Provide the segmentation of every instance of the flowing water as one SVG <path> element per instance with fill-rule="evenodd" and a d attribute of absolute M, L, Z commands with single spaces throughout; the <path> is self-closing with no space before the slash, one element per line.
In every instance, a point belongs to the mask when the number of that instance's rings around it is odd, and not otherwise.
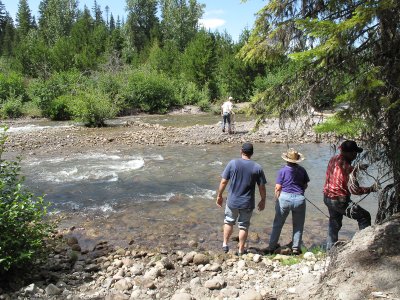
<path fill-rule="evenodd" d="M 70 217 L 62 223 L 65 227 L 74 225 L 84 228 L 79 232 L 89 248 L 94 242 L 105 239 L 124 246 L 131 242 L 152 247 L 184 248 L 189 240 L 200 241 L 200 248 L 215 249 L 220 247 L 222 236 L 223 210 L 215 205 L 216 192 L 223 169 L 230 159 L 239 157 L 240 145 L 214 145 L 192 146 L 173 145 L 162 147 L 149 147 L 139 146 L 128 149 L 118 149 L 105 153 L 101 149 L 59 156 L 55 155 L 47 156 L 38 155 L 24 158 L 22 165 L 27 185 L 39 194 L 46 194 L 46 199 L 52 203 L 51 212 L 56 213 L 65 213 Z M 286 145 L 256 144 L 253 159 L 263 166 L 268 181 L 267 188 L 267 205 L 263 212 L 255 212 L 252 219 L 250 242 L 250 246 L 265 247 L 271 232 L 274 210 L 273 190 L 276 173 L 284 163 L 280 154 L 286 150 Z M 327 162 L 333 153 L 328 145 L 320 144 L 294 145 L 307 159 L 301 163 L 307 170 L 311 180 L 305 196 L 327 214 L 327 210 L 322 201 L 322 189 Z M 326 235 L 327 218 L 308 202 L 304 235 L 304 241 L 307 246 L 323 243 Z M 344 220 L 341 237 L 349 237 L 357 230 L 355 221 Z M 361 204 L 374 216 L 377 208 L 376 199 L 369 195 Z M 291 219 L 289 216 L 280 239 L 283 244 L 290 241 L 291 227 Z M 166 123 L 174 123 L 175 119 L 165 116 Z M 71 126 L 63 123 L 40 126 Z M 142 117 L 143 122 L 157 117 Z M 191 118 L 191 123 L 202 123 L 197 119 Z"/>

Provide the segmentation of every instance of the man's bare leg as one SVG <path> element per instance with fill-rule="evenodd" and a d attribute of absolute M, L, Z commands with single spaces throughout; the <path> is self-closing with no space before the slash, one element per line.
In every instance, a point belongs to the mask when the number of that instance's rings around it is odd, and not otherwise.
<path fill-rule="evenodd" d="M 223 244 L 224 246 L 228 245 L 229 240 L 231 235 L 232 235 L 233 229 L 233 225 L 228 224 L 224 224 L 224 235 Z"/>
<path fill-rule="evenodd" d="M 245 244 L 247 239 L 248 234 L 248 230 L 246 229 L 240 229 L 239 232 L 239 247 L 238 252 L 240 253 L 244 253 Z"/>

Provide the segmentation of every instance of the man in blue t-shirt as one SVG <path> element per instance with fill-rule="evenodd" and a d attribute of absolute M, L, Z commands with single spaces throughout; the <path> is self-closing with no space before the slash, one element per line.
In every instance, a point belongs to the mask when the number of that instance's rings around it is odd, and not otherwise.
<path fill-rule="evenodd" d="M 258 210 L 262 211 L 265 207 L 266 192 L 265 185 L 267 182 L 262 167 L 258 164 L 251 160 L 253 153 L 253 145 L 250 143 L 243 143 L 241 150 L 241 159 L 231 160 L 226 167 L 221 176 L 222 178 L 220 183 L 216 202 L 217 206 L 222 207 L 223 199 L 222 195 L 229 181 L 230 183 L 225 211 L 224 228 L 224 234 L 223 249 L 226 254 L 229 251 L 228 242 L 233 230 L 233 226 L 237 219 L 239 230 L 239 244 L 238 255 L 241 256 L 244 252 L 245 243 L 247 239 L 251 216 L 255 206 L 255 185 L 258 185 L 261 200 L 258 204 Z"/>

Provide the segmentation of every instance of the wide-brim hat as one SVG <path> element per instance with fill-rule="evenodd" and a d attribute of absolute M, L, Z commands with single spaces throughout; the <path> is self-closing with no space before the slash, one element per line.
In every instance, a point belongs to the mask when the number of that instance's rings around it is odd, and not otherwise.
<path fill-rule="evenodd" d="M 297 151 L 292 148 L 291 149 L 287 149 L 289 150 L 285 153 L 282 153 L 281 158 L 288 162 L 294 163 L 297 163 L 304 160 L 305 159 L 304 155 Z"/>

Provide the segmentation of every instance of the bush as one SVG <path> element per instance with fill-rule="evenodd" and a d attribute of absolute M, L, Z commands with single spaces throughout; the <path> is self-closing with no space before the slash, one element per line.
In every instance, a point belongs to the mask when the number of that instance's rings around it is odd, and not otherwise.
<path fill-rule="evenodd" d="M 199 103 L 202 99 L 202 95 L 201 91 L 199 91 L 195 83 L 186 81 L 180 81 L 182 82 L 178 82 L 176 86 L 178 90 L 177 92 L 179 101 L 182 105 L 193 105 Z"/>
<path fill-rule="evenodd" d="M 30 101 L 24 103 L 22 109 L 22 113 L 24 116 L 37 117 L 42 117 L 42 113 L 36 102 L 32 101 Z"/>
<path fill-rule="evenodd" d="M 1 108 L 1 113 L 3 117 L 8 118 L 17 118 L 22 116 L 23 114 L 22 109 L 23 105 L 22 101 L 20 97 L 16 98 L 17 97 L 13 97 L 13 98 L 8 100 L 4 103 L 3 104 Z"/>
<path fill-rule="evenodd" d="M 161 74 L 155 72 L 145 71 L 135 71 L 129 76 L 127 85 L 124 92 L 124 98 L 128 108 L 137 108 L 145 112 L 154 113 L 165 113 L 170 108 L 178 103 L 175 93 L 173 81 Z"/>
<path fill-rule="evenodd" d="M 74 99 L 68 104 L 70 112 L 75 120 L 83 122 L 87 125 L 90 126 L 100 127 L 105 125 L 105 120 L 113 118 L 116 116 L 119 110 L 118 106 L 109 99 L 106 95 L 99 93 L 82 92 L 72 98 Z"/>
<path fill-rule="evenodd" d="M 51 102 L 48 109 L 47 110 L 47 116 L 51 118 L 53 120 L 70 120 L 71 118 L 70 106 L 73 100 L 73 96 L 69 95 L 62 95 L 52 101 Z"/>
<path fill-rule="evenodd" d="M 20 169 L 19 162 L 2 160 L 2 155 L 4 151 L 5 131 L 0 132 L 0 230 L 1 234 L 0 243 L 0 275 L 5 273 L 13 269 L 21 269 L 25 266 L 30 266 L 32 261 L 40 254 L 44 244 L 44 239 L 49 235 L 50 226 L 43 220 L 47 212 L 48 204 L 44 202 L 43 197 L 35 197 L 33 194 L 23 187 L 23 178 L 20 177 Z"/>
<path fill-rule="evenodd" d="M 79 72 L 64 72 L 60 73 L 57 73 L 47 80 L 39 79 L 41 80 L 34 80 L 30 83 L 29 88 L 29 95 L 32 100 L 37 104 L 42 111 L 45 117 L 51 117 L 54 113 L 54 107 L 52 107 L 52 102 L 59 97 L 63 95 L 70 95 L 74 93 L 81 88 L 81 84 L 83 84 L 86 78 L 82 76 Z"/>
<path fill-rule="evenodd" d="M 0 73 L 0 103 L 7 101 L 7 99 L 15 97 L 21 97 L 21 100 L 26 100 L 26 93 L 24 85 L 23 78 L 21 75 L 14 72 L 11 72 L 7 74 L 3 73 Z"/>

